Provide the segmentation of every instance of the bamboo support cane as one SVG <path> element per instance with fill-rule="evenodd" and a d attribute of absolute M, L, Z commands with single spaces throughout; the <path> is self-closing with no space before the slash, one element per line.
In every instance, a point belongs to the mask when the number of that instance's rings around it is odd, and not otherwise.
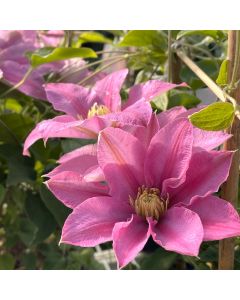
<path fill-rule="evenodd" d="M 231 203 L 236 207 L 238 199 L 239 172 L 239 161 L 240 136 L 240 123 L 239 119 L 235 117 L 232 127 L 227 131 L 233 135 L 231 139 L 224 143 L 224 150 L 237 150 L 234 154 L 230 170 L 229 176 L 226 182 L 223 184 L 221 192 L 221 197 L 227 200 Z M 233 83 L 231 78 L 235 77 L 234 82 L 235 84 L 240 78 L 240 68 L 239 59 L 240 51 L 239 46 L 239 42 L 237 42 L 237 35 L 240 34 L 236 31 L 229 31 L 228 38 L 228 57 L 229 61 L 228 68 L 228 80 L 229 84 Z M 219 269 L 224 270 L 234 269 L 234 238 L 228 238 L 230 239 L 225 239 L 219 242 Z M 237 104 L 240 104 L 240 88 L 239 83 L 236 88 L 230 91 L 230 95 L 237 101 Z"/>

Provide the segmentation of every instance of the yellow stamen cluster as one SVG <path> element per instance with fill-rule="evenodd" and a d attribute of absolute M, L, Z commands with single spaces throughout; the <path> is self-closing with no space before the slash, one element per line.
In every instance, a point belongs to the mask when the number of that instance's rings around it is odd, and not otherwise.
<path fill-rule="evenodd" d="M 161 198 L 159 189 L 155 188 L 148 188 L 143 186 L 138 188 L 138 192 L 137 196 L 135 200 L 130 196 L 129 197 L 130 203 L 134 208 L 137 214 L 143 217 L 151 217 L 156 220 L 159 220 L 162 215 L 166 212 L 168 206 L 169 200 L 168 198 L 166 199 Z"/>
<path fill-rule="evenodd" d="M 88 114 L 88 118 L 89 118 L 99 115 L 104 115 L 110 113 L 110 110 L 104 105 L 99 105 L 95 102 L 91 108 L 89 109 Z"/>

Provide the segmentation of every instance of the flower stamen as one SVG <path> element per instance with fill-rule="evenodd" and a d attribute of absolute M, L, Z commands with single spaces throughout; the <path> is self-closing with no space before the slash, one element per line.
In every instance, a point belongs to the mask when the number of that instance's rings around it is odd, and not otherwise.
<path fill-rule="evenodd" d="M 91 108 L 89 109 L 88 114 L 88 118 L 89 118 L 99 115 L 104 115 L 110 113 L 110 110 L 104 105 L 99 105 L 95 102 Z"/>
<path fill-rule="evenodd" d="M 168 196 L 167 199 L 163 199 L 160 195 L 160 190 L 157 188 L 148 188 L 144 186 L 138 188 L 138 193 L 135 201 L 130 195 L 129 198 L 130 203 L 135 210 L 137 214 L 143 217 L 151 217 L 156 220 L 159 220 L 161 216 L 165 213 L 168 207 L 169 200 Z"/>

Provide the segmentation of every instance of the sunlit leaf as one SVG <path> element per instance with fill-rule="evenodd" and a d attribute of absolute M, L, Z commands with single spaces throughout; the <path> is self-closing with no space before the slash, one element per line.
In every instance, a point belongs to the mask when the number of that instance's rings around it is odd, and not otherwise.
<path fill-rule="evenodd" d="M 167 108 L 169 100 L 168 97 L 167 93 L 164 93 L 152 99 L 153 104 L 155 105 L 158 110 L 160 110 L 165 111 Z"/>
<path fill-rule="evenodd" d="M 164 40 L 162 36 L 158 31 L 154 30 L 132 30 L 127 33 L 118 45 L 118 46 L 123 47 L 127 47 L 131 46 L 140 47 L 155 46 L 159 46 L 159 48 L 164 41 Z"/>
<path fill-rule="evenodd" d="M 85 42 L 102 43 L 112 43 L 112 40 L 108 38 L 106 38 L 103 34 L 96 32 L 85 32 L 81 34 L 80 37 L 79 37 L 83 44 Z"/>
<path fill-rule="evenodd" d="M 214 131 L 222 130 L 228 128 L 232 123 L 234 116 L 234 108 L 232 104 L 227 102 L 219 102 L 212 104 L 201 110 L 189 116 L 189 118 L 192 124 L 197 127 L 205 130 Z"/>
<path fill-rule="evenodd" d="M 228 75 L 228 66 L 229 60 L 223 60 L 222 64 L 221 64 L 218 76 L 216 80 L 216 83 L 222 86 L 227 85 L 228 81 L 227 77 Z"/>
<path fill-rule="evenodd" d="M 79 57 L 82 58 L 95 58 L 98 56 L 97 55 L 92 49 L 88 48 L 64 48 L 58 47 L 60 48 L 47 48 L 41 49 L 31 55 L 30 60 L 32 67 L 36 68 L 40 65 L 57 61 L 73 58 Z"/>

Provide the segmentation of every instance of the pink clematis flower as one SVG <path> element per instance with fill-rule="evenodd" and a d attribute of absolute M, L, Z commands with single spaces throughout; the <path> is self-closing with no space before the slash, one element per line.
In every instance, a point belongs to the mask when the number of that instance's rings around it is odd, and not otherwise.
<path fill-rule="evenodd" d="M 109 241 L 113 241 L 113 246 L 120 269 L 125 266 L 142 250 L 150 236 L 155 242 L 167 250 L 174 251 L 181 254 L 194 256 L 198 255 L 200 244 L 204 241 L 216 240 L 239 235 L 240 231 L 240 219 L 237 212 L 228 202 L 213 195 L 227 178 L 231 162 L 232 152 L 220 151 L 209 151 L 193 146 L 193 129 L 187 119 L 177 118 L 162 128 L 152 137 L 148 146 L 128 132 L 118 128 L 107 128 L 100 132 L 97 148 L 97 161 L 104 175 L 106 184 L 101 184 L 105 194 L 89 187 L 89 191 L 96 194 L 83 201 L 79 199 L 81 191 L 77 193 L 78 185 L 71 189 L 72 194 L 68 197 L 73 211 L 66 220 L 62 232 L 61 242 L 83 247 L 91 247 Z M 68 180 L 78 182 L 69 175 Z M 51 185 L 51 178 L 47 184 Z"/>
<path fill-rule="evenodd" d="M 88 145 L 66 154 L 58 161 L 59 165 L 54 170 L 44 176 L 51 178 L 48 182 L 48 187 L 56 197 L 66 205 L 72 208 L 73 208 L 80 204 L 77 198 L 73 198 L 70 206 L 68 203 L 75 186 L 81 181 L 83 190 L 85 186 L 83 182 L 100 182 L 105 180 L 104 174 L 98 164 L 97 157 L 96 145 Z M 138 125 L 134 126 L 126 124 L 121 128 L 131 133 L 138 138 L 142 145 L 147 149 L 154 135 L 162 128 L 177 119 L 182 118 L 186 119 L 186 115 L 192 113 L 192 110 L 188 111 L 183 107 L 175 107 L 175 108 L 157 115 L 153 113 L 147 126 Z M 204 131 L 194 127 L 189 123 L 192 129 L 193 135 L 193 151 L 206 150 L 212 150 L 219 146 L 231 136 L 230 135 L 220 131 Z M 81 202 L 87 199 L 86 197 L 82 197 Z"/>
<path fill-rule="evenodd" d="M 128 71 L 127 69 L 123 69 L 110 74 L 100 80 L 90 89 L 74 84 L 58 83 L 60 84 L 47 84 L 45 88 L 47 95 L 48 101 L 52 103 L 54 109 L 64 112 L 65 115 L 56 117 L 50 120 L 45 120 L 39 123 L 26 139 L 24 147 L 24 154 L 29 156 L 28 148 L 39 139 L 44 139 L 46 142 L 49 137 L 65 137 L 93 139 L 97 138 L 99 131 L 108 126 L 122 126 L 125 124 L 146 126 L 151 119 L 152 111 L 151 106 L 149 102 L 156 96 L 178 86 L 185 86 L 185 84 L 178 85 L 155 80 L 150 81 L 145 84 L 136 85 L 130 89 L 129 98 L 123 107 L 121 103 L 120 90 Z"/>

